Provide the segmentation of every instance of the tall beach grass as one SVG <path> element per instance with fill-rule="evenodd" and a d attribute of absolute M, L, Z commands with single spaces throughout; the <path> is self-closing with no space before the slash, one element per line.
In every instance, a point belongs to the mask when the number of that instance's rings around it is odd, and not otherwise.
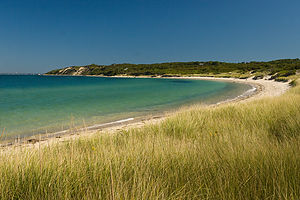
<path fill-rule="evenodd" d="M 61 143 L 42 146 L 38 148 L 19 148 L 1 151 L 0 160 L 0 199 L 300 199 L 300 86 L 295 86 L 282 96 L 241 103 L 229 104 L 216 107 L 208 107 L 196 106 L 182 110 L 160 123 L 137 129 L 123 130 L 113 134 L 99 134 L 90 138 L 81 138 Z"/>

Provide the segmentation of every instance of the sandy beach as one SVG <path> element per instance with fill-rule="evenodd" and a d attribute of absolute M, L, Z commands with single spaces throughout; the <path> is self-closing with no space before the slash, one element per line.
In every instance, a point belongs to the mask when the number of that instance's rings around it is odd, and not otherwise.
<path fill-rule="evenodd" d="M 158 123 L 175 113 L 170 112 L 157 116 L 144 116 L 146 117 L 125 120 L 115 123 L 109 123 L 81 129 L 69 131 L 64 131 L 57 133 L 46 135 L 38 135 L 30 137 L 18 142 L 12 142 L 2 145 L 2 149 L 6 149 L 20 147 L 39 147 L 42 145 L 48 145 L 52 143 L 63 142 L 81 137 L 90 137 L 96 134 L 112 134 L 123 130 L 127 130 L 133 128 L 139 128 L 147 124 L 153 124 Z M 266 97 L 272 97 L 281 95 L 289 89 L 289 84 L 287 83 L 273 81 L 264 79 L 254 80 L 251 78 L 245 79 L 225 78 L 203 77 L 166 77 L 172 79 L 196 79 L 201 80 L 224 81 L 228 81 L 232 82 L 248 84 L 254 87 L 254 91 L 246 95 L 241 95 L 238 97 L 214 104 L 208 106 L 216 106 L 227 103 L 239 103 L 246 102 Z"/>
<path fill-rule="evenodd" d="M 278 82 L 271 80 L 264 79 L 254 80 L 251 78 L 246 79 L 226 78 L 203 77 L 202 77 L 179 77 L 179 79 L 195 79 L 204 80 L 223 81 L 227 81 L 239 83 L 249 84 L 253 86 L 258 90 L 257 93 L 252 95 L 247 98 L 247 101 L 260 98 L 267 97 L 279 96 L 285 92 L 289 89 L 289 83 L 285 82 Z"/>

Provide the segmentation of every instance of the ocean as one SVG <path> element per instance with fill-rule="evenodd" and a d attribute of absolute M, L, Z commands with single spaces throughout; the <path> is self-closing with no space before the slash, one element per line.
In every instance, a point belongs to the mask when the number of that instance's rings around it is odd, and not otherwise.
<path fill-rule="evenodd" d="M 252 88 L 250 85 L 226 82 L 202 80 L 174 79 L 134 78 L 118 78 L 96 77 L 70 76 L 49 76 L 27 75 L 0 75 L 0 133 L 4 132 L 6 138 L 21 137 L 31 136 L 37 134 L 52 133 L 65 130 L 76 127 L 84 127 L 95 126 L 105 123 L 112 123 L 116 121 L 124 120 L 147 115 L 153 115 L 167 111 L 174 110 L 182 106 L 198 103 L 207 104 L 215 103 L 238 96 Z"/>

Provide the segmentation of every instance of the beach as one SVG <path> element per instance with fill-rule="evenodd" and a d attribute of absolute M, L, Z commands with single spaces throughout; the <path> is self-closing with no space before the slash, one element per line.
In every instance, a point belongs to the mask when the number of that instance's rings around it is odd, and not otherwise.
<path fill-rule="evenodd" d="M 181 112 L 176 110 L 172 112 L 167 112 L 159 115 L 153 116 L 146 116 L 135 118 L 130 118 L 114 122 L 102 124 L 84 128 L 72 130 L 68 130 L 46 135 L 45 134 L 32 136 L 19 141 L 11 142 L 2 144 L 2 147 L 12 147 L 14 148 L 19 146 L 38 147 L 41 145 L 47 145 L 58 142 L 63 142 L 81 137 L 90 137 L 96 134 L 114 134 L 114 133 L 133 128 L 140 128 L 148 124 L 155 124 L 160 122 L 171 116 L 176 112 Z M 272 97 L 281 95 L 289 89 L 289 84 L 285 82 L 278 82 L 264 79 L 254 80 L 251 78 L 246 79 L 226 78 L 202 77 L 166 77 L 169 79 L 190 79 L 201 80 L 222 81 L 226 81 L 251 85 L 253 88 L 253 90 L 247 94 L 243 94 L 237 97 L 209 105 L 207 106 L 218 106 L 223 104 L 232 103 L 244 103 L 266 97 Z M 188 109 L 188 107 L 184 107 L 183 109 Z"/>
<path fill-rule="evenodd" d="M 229 81 L 233 82 L 249 84 L 254 86 L 260 91 L 246 99 L 248 100 L 259 99 L 259 98 L 268 97 L 278 96 L 282 94 L 288 90 L 290 85 L 286 82 L 278 82 L 270 80 L 264 79 L 254 80 L 251 78 L 246 79 L 226 78 L 222 78 L 204 77 L 187 77 L 188 80 L 189 79 L 210 80 L 219 81 Z M 186 77 L 182 77 L 185 78 L 187 78 Z"/>

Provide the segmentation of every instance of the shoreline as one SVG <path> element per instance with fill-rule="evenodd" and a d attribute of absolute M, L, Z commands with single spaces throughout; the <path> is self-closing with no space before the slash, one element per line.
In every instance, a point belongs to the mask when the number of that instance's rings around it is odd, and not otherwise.
<path fill-rule="evenodd" d="M 171 116 L 178 111 L 179 107 L 178 109 L 168 112 L 166 112 L 152 116 L 153 115 L 146 115 L 141 117 L 124 119 L 116 121 L 106 123 L 102 124 L 96 124 L 92 126 L 75 130 L 66 130 L 54 133 L 38 135 L 22 138 L 22 140 L 7 141 L 0 145 L 1 150 L 6 149 L 10 147 L 27 146 L 34 146 L 42 144 L 47 144 L 57 142 L 62 142 L 81 137 L 90 137 L 95 134 L 102 134 L 106 133 L 110 134 L 122 130 L 126 130 L 132 128 L 139 128 L 147 124 L 154 124 L 159 122 Z M 258 99 L 265 97 L 279 96 L 285 92 L 289 89 L 288 83 L 277 82 L 263 79 L 255 80 L 251 78 L 246 79 L 228 78 L 202 77 L 151 77 L 113 76 L 112 78 L 153 78 L 176 79 L 183 79 L 206 80 L 214 81 L 231 82 L 246 84 L 251 85 L 252 89 L 248 90 L 244 93 L 232 99 L 227 99 L 213 104 L 205 105 L 203 106 L 208 107 L 206 106 L 212 107 L 226 104 L 230 103 L 245 102 Z M 91 76 L 94 77 L 106 77 L 104 76 Z"/>
<path fill-rule="evenodd" d="M 269 96 L 278 96 L 285 92 L 285 91 L 289 89 L 289 82 L 277 82 L 273 80 L 269 80 L 267 79 L 271 77 L 267 77 L 262 79 L 253 80 L 252 77 L 246 78 L 248 79 L 230 78 L 215 77 L 207 76 L 173 76 L 169 77 L 157 76 L 149 76 L 145 75 L 141 76 L 119 75 L 114 76 L 96 75 L 61 75 L 45 74 L 40 75 L 43 76 L 63 76 L 93 77 L 115 78 L 143 78 L 164 79 L 188 79 L 201 80 L 222 81 L 229 82 L 242 83 L 261 88 L 264 88 L 261 90 L 263 90 L 267 89 L 267 93 L 263 93 L 260 97 Z M 275 94 L 270 94 L 270 88 L 274 93 Z"/>

